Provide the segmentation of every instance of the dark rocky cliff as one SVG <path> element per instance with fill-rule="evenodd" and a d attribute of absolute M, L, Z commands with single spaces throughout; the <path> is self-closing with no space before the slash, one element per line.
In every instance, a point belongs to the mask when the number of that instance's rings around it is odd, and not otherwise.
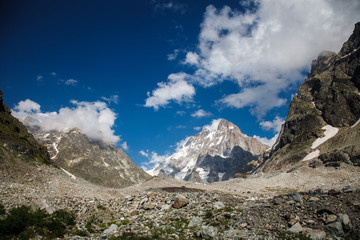
<path fill-rule="evenodd" d="M 315 140 L 324 136 L 324 126 L 329 125 L 339 129 L 339 133 L 319 148 L 320 154 L 319 159 L 328 159 L 328 155 L 339 154 L 348 159 L 347 163 L 358 164 L 360 155 L 359 126 L 355 126 L 360 117 L 360 96 L 359 92 L 360 86 L 360 23 L 357 23 L 353 33 L 338 54 L 330 52 L 323 52 L 319 56 L 312 64 L 310 72 L 307 79 L 300 86 L 289 107 L 289 112 L 278 139 L 277 143 L 268 157 L 265 157 L 264 165 L 259 168 L 263 171 L 279 170 L 288 167 L 302 160 L 308 154 L 312 151 L 311 145 Z"/>
<path fill-rule="evenodd" d="M 27 130 L 23 124 L 11 115 L 9 108 L 4 104 L 3 99 L 3 94 L 0 90 L 0 161 L 2 162 L 10 160 L 20 159 L 25 161 L 43 163 L 50 164 L 50 158 L 46 148 L 37 142 L 31 134 Z"/>

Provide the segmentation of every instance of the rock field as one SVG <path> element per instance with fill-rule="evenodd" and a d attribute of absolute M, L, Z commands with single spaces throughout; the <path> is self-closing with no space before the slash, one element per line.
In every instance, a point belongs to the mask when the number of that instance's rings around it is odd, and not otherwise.
<path fill-rule="evenodd" d="M 76 212 L 76 226 L 66 238 L 71 239 L 219 239 L 297 239 L 307 239 L 305 235 L 313 239 L 357 239 L 360 235 L 360 205 L 359 174 L 357 168 L 352 169 L 353 175 L 349 169 L 334 169 L 326 168 L 315 176 L 310 168 L 299 177 L 299 172 L 285 173 L 272 176 L 255 177 L 244 179 L 235 179 L 222 183 L 206 185 L 155 177 L 144 183 L 123 189 L 104 188 L 79 179 L 72 179 L 60 170 L 43 165 L 30 165 L 20 162 L 16 164 L 6 163 L 1 164 L 0 202 L 8 209 L 23 204 L 38 208 L 45 208 L 49 213 L 58 209 L 66 209 Z M 325 181 L 330 188 L 320 188 Z M 289 183 L 287 188 L 284 183 Z"/>

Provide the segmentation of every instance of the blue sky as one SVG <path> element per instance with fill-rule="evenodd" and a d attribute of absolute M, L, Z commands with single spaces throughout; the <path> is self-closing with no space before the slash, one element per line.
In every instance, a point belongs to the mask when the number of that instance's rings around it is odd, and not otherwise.
<path fill-rule="evenodd" d="M 136 164 L 144 166 L 150 161 L 155 162 L 174 152 L 177 144 L 187 137 L 195 134 L 214 119 L 224 118 L 234 123 L 247 135 L 262 137 L 264 141 L 272 139 L 277 133 L 282 122 L 286 117 L 291 97 L 296 93 L 298 85 L 305 79 L 312 60 L 323 50 L 331 50 L 337 52 L 350 35 L 354 25 L 359 19 L 360 5 L 358 1 L 292 1 L 280 0 L 275 2 L 267 0 L 221 1 L 150 0 L 146 1 L 78 1 L 56 0 L 20 1 L 0 0 L 0 88 L 4 93 L 4 99 L 15 115 L 21 119 L 31 115 L 34 124 L 41 122 L 46 129 L 60 129 L 68 127 L 82 127 L 89 137 L 110 141 L 123 148 Z"/>

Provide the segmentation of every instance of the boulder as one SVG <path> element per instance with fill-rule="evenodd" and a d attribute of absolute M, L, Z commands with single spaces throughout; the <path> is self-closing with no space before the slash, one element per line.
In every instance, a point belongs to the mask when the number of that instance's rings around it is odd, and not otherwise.
<path fill-rule="evenodd" d="M 179 195 L 175 197 L 173 205 L 174 208 L 181 208 L 185 206 L 189 203 L 189 200 L 185 197 L 183 195 Z"/>

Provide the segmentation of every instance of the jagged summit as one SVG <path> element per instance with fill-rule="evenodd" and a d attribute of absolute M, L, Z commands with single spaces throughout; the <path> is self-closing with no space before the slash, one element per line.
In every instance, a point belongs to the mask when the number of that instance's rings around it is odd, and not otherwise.
<path fill-rule="evenodd" d="M 259 142 L 256 138 L 249 137 L 242 133 L 238 127 L 232 123 L 224 119 L 218 119 L 213 121 L 210 125 L 205 126 L 202 131 L 192 137 L 188 137 L 175 153 L 149 171 L 147 172 L 152 175 L 165 175 L 180 180 L 200 182 L 208 183 L 218 181 L 226 180 L 233 177 L 237 171 L 246 166 L 249 161 L 256 160 L 258 156 L 269 147 Z"/>
<path fill-rule="evenodd" d="M 353 33 L 337 54 L 329 52 L 323 52 L 319 56 L 312 64 L 310 72 L 307 79 L 299 86 L 298 93 L 293 99 L 289 107 L 289 113 L 280 133 L 277 143 L 269 156 L 265 158 L 265 162 L 260 170 L 265 171 L 284 170 L 295 167 L 302 164 L 309 164 L 313 167 L 323 164 L 326 166 L 340 166 L 340 163 L 346 163 L 356 165 L 360 165 L 360 135 L 358 122 L 360 117 L 360 23 L 357 23 Z"/>

